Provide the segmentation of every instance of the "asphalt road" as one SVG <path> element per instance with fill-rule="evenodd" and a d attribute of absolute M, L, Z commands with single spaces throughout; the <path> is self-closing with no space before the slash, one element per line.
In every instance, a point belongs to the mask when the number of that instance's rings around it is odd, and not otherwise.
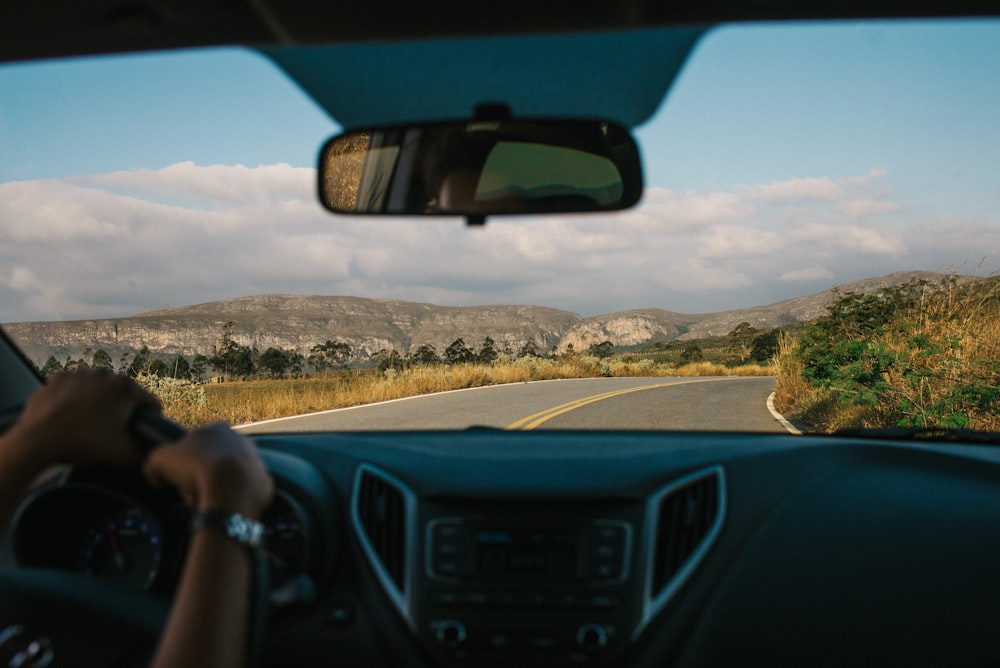
<path fill-rule="evenodd" d="M 394 430 L 457 429 L 479 426 L 509 429 L 628 429 L 785 432 L 784 428 L 769 412 L 765 402 L 773 387 L 773 378 L 706 377 L 702 378 L 608 378 L 547 381 L 486 387 L 435 394 L 258 423 L 239 427 L 243 433 Z"/>

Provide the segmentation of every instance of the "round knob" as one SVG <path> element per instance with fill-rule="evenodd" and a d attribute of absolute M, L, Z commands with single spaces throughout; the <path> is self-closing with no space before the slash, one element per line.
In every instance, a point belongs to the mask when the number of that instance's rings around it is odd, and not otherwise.
<path fill-rule="evenodd" d="M 466 638 L 466 630 L 463 624 L 456 620 L 447 620 L 440 623 L 435 630 L 435 637 L 439 644 L 452 649 L 456 648 L 464 642 Z"/>
<path fill-rule="evenodd" d="M 589 623 L 581 626 L 577 632 L 576 639 L 577 645 L 588 651 L 595 651 L 603 648 L 607 645 L 608 639 L 607 633 L 603 626 L 595 623 Z"/>

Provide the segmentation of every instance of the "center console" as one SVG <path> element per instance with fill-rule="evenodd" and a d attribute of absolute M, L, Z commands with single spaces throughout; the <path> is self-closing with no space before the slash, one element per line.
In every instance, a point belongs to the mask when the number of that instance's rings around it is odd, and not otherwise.
<path fill-rule="evenodd" d="M 623 504 L 615 508 L 606 503 L 590 512 L 586 503 L 540 501 L 509 503 L 502 510 L 483 502 L 428 506 L 428 517 L 423 523 L 424 567 L 414 594 L 419 595 L 417 632 L 431 652 L 449 664 L 481 665 L 518 663 L 532 665 L 562 664 L 603 665 L 619 653 L 638 623 L 642 590 L 635 585 L 637 525 L 641 520 L 641 504 Z"/>
<path fill-rule="evenodd" d="M 364 463 L 359 467 L 352 502 L 352 519 L 360 544 L 386 593 L 436 664 L 447 666 L 604 666 L 613 664 L 697 567 L 722 529 L 726 504 L 724 471 L 716 465 L 665 482 L 643 499 L 445 497 L 440 495 L 419 496 L 391 474 Z"/>

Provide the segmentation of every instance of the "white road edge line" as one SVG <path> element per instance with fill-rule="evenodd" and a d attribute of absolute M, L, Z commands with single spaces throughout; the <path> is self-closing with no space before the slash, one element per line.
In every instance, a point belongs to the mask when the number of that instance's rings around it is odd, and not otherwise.
<path fill-rule="evenodd" d="M 463 388 L 397 398 L 383 401 L 325 410 L 315 412 L 269 419 L 260 421 L 230 426 L 234 431 L 255 426 L 309 417 L 353 410 L 377 406 L 433 396 L 493 388 L 522 383 L 501 383 L 503 384 L 478 386 L 469 388 Z M 556 382 L 576 379 L 563 379 L 559 378 L 525 382 L 522 384 Z"/>
<path fill-rule="evenodd" d="M 775 409 L 774 402 L 775 392 L 771 392 L 768 397 L 766 403 L 768 410 L 777 421 L 790 433 L 796 435 L 801 435 L 804 433 L 796 427 Z"/>

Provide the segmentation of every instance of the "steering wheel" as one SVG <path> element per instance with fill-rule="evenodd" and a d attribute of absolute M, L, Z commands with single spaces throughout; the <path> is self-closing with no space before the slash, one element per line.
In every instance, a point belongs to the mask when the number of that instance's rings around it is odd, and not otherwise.
<path fill-rule="evenodd" d="M 147 666 L 152 656 L 169 612 L 169 601 L 100 579 L 55 569 L 27 568 L 0 572 L 0 665 L 24 668 L 68 667 Z M 254 576 L 248 632 L 247 663 L 253 666 L 261 655 L 260 647 L 267 624 L 267 563 L 261 551 L 255 555 Z M 137 445 L 145 451 L 183 437 L 186 430 L 154 411 L 142 410 L 134 415 L 130 428 Z"/>

